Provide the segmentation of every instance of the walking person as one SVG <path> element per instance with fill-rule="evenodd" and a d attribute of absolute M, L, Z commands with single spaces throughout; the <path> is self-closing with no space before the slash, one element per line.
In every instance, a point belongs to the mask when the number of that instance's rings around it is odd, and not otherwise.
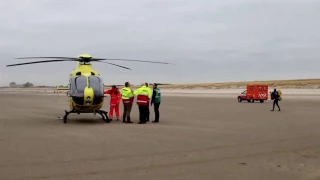
<path fill-rule="evenodd" d="M 123 106 L 124 111 L 123 112 L 123 123 L 132 123 L 130 115 L 131 113 L 132 106 L 134 99 L 133 91 L 130 87 L 130 83 L 129 82 L 125 82 L 125 87 L 122 88 L 121 91 Z"/>
<path fill-rule="evenodd" d="M 141 83 L 142 86 L 134 91 L 134 95 L 138 96 L 137 97 L 137 102 L 136 100 L 138 107 L 139 105 L 139 123 L 137 124 L 146 124 L 147 117 L 148 113 L 148 107 L 152 94 L 148 87 L 144 84 L 146 83 Z"/>
<path fill-rule="evenodd" d="M 160 117 L 159 113 L 159 109 L 161 101 L 161 92 L 159 88 L 158 88 L 156 83 L 154 83 L 153 88 L 153 92 L 151 102 L 151 106 L 154 105 L 155 120 L 151 122 L 156 123 L 160 122 L 159 121 L 159 117 Z"/>
<path fill-rule="evenodd" d="M 271 99 L 273 100 L 273 109 L 270 111 L 274 111 L 275 105 L 278 107 L 278 111 L 280 111 L 280 107 L 278 103 L 280 98 L 279 95 L 279 94 L 275 88 L 271 95 Z"/>

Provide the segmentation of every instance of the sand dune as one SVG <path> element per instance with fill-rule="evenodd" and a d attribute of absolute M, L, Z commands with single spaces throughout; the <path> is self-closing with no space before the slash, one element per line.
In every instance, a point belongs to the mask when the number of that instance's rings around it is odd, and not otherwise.
<path fill-rule="evenodd" d="M 296 80 L 262 81 L 233 82 L 223 83 L 218 83 L 196 84 L 184 84 L 162 85 L 158 86 L 162 89 L 162 92 L 166 94 L 189 93 L 200 94 L 202 93 L 213 94 L 236 95 L 246 89 L 247 84 L 269 84 L 269 91 L 272 91 L 274 88 L 281 89 L 284 95 L 320 95 L 320 79 L 302 79 L 300 80 Z M 0 91 L 7 92 L 23 92 L 46 93 L 54 93 L 58 91 L 52 87 L 46 88 L 40 87 L 42 88 L 33 87 L 35 88 L 4 88 L 0 89 Z M 131 88 L 135 89 L 140 87 L 136 85 Z M 67 92 L 64 90 L 60 90 L 59 93 Z M 122 88 L 122 85 L 117 87 Z"/>
<path fill-rule="evenodd" d="M 292 89 L 320 89 L 320 79 L 295 79 L 293 80 L 279 80 L 257 81 L 249 81 L 235 82 L 213 83 L 205 83 L 183 84 L 173 84 L 159 85 L 160 88 L 165 89 L 194 89 L 198 90 L 203 89 L 241 89 L 245 88 L 247 84 L 268 84 L 271 88 Z M 51 87 L 34 87 L 32 88 L 20 88 L 20 90 L 33 90 L 37 89 L 46 90 L 51 90 L 55 88 Z M 7 90 L 16 90 L 16 88 L 4 88 Z M 141 85 L 133 85 L 133 88 L 137 88 Z M 107 88 L 111 87 L 109 85 L 105 87 Z M 117 86 L 120 88 L 123 86 Z"/>

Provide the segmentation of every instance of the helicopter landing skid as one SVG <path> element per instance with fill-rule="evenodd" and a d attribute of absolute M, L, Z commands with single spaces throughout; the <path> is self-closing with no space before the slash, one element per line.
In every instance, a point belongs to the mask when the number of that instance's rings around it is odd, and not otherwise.
<path fill-rule="evenodd" d="M 112 120 L 108 118 L 108 112 L 102 110 L 98 110 L 96 111 L 95 111 L 94 115 L 97 113 L 101 115 L 103 120 L 108 123 Z"/>
<path fill-rule="evenodd" d="M 94 114 L 95 116 L 97 112 L 99 114 L 101 115 L 103 120 L 108 123 L 111 121 L 108 117 L 108 113 L 106 111 L 100 110 L 98 110 L 94 112 Z M 73 110 L 68 111 L 66 110 L 65 109 L 65 114 L 62 119 L 64 123 L 67 123 L 67 118 L 69 114 L 74 113 L 80 114 L 81 112 Z"/>

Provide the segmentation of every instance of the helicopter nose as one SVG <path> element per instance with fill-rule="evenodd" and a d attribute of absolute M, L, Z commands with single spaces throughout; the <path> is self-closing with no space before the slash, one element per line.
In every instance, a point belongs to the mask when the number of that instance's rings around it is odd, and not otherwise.
<path fill-rule="evenodd" d="M 92 88 L 90 88 L 86 87 L 84 91 L 84 98 L 85 96 L 84 101 L 86 102 L 83 102 L 87 105 L 91 105 L 93 101 L 93 99 L 94 93 Z"/>
<path fill-rule="evenodd" d="M 86 104 L 90 104 L 91 102 L 91 97 L 89 96 L 87 96 L 86 100 L 87 98 L 86 103 Z"/>

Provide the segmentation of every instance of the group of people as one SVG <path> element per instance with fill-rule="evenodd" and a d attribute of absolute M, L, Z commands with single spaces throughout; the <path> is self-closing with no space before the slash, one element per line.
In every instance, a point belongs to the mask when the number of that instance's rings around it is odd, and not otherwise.
<path fill-rule="evenodd" d="M 149 122 L 150 114 L 149 105 L 154 105 L 155 119 L 151 122 L 158 123 L 160 115 L 159 114 L 159 109 L 161 101 L 161 92 L 156 83 L 153 84 L 153 90 L 149 87 L 148 83 L 142 83 L 140 88 L 133 91 L 130 86 L 131 86 L 129 82 L 125 82 L 125 86 L 120 91 L 115 85 L 110 89 L 105 91 L 104 94 L 110 94 L 110 105 L 109 118 L 112 119 L 114 110 L 118 121 L 120 120 L 120 103 L 122 100 L 123 108 L 123 115 L 122 119 L 123 123 L 133 123 L 130 116 L 132 107 L 134 101 L 134 97 L 137 96 L 136 104 L 139 106 L 139 124 L 145 124 Z"/>

